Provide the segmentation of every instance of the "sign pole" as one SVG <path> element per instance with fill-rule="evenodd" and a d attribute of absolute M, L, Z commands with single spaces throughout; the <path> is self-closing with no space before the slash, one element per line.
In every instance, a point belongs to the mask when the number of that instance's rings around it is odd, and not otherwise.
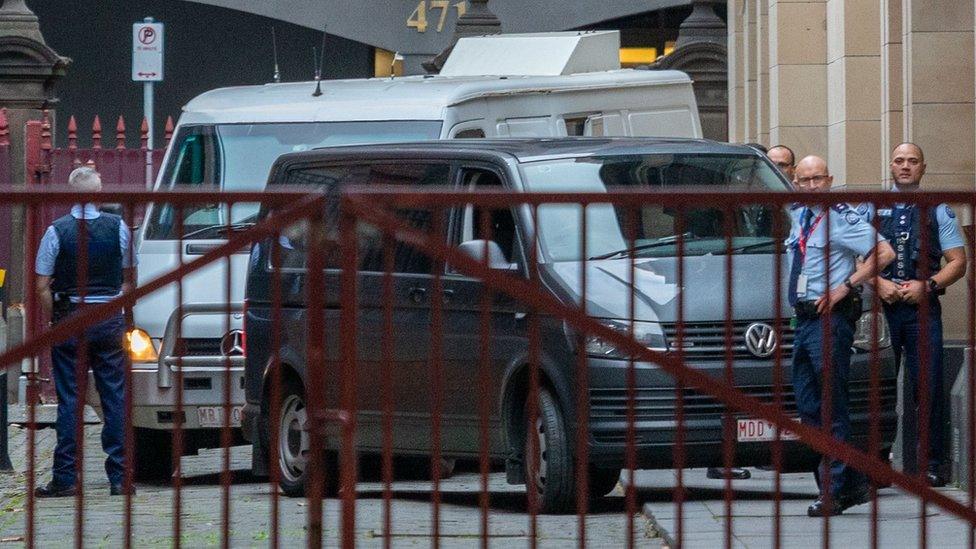
<path fill-rule="evenodd" d="M 145 182 L 147 190 L 151 190 L 153 185 L 153 180 L 152 176 L 153 172 L 154 128 L 154 121 L 153 117 L 154 109 L 154 82 L 148 81 L 144 83 L 144 115 L 147 121 L 147 127 L 148 131 L 147 138 L 146 165 L 146 169 Z"/>
<path fill-rule="evenodd" d="M 153 185 L 154 115 L 154 84 L 163 80 L 163 23 L 158 23 L 151 17 L 146 17 L 142 23 L 134 23 L 133 28 L 132 71 L 132 80 L 136 82 L 142 82 L 144 87 L 144 114 L 148 129 L 147 140 L 145 183 L 147 189 L 151 189 Z"/>

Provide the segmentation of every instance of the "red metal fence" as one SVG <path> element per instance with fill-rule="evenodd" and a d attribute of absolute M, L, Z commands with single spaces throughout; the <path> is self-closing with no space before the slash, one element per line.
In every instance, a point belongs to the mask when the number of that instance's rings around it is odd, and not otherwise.
<path fill-rule="evenodd" d="M 139 149 L 127 148 L 127 130 L 124 118 L 119 115 L 115 127 L 114 137 L 105 140 L 115 142 L 103 147 L 103 133 L 101 119 L 96 115 L 91 123 L 89 147 L 79 148 L 78 124 L 74 116 L 70 116 L 67 128 L 67 148 L 55 148 L 49 111 L 44 110 L 42 120 L 28 121 L 25 130 L 25 183 L 27 189 L 66 188 L 69 173 L 81 165 L 92 164 L 99 170 L 105 190 L 138 190 L 150 187 L 160 169 L 166 146 L 172 137 L 174 126 L 172 118 L 168 116 L 165 125 L 163 147 L 148 151 L 148 123 L 144 118 L 139 129 Z M 70 205 L 53 203 L 38 210 L 32 218 L 34 235 L 41 235 L 50 223 L 68 212 Z M 9 132 L 5 118 L 0 121 L 0 186 L 12 186 L 9 151 Z M 50 357 L 40 356 L 38 362 L 37 376 L 43 380 L 51 380 Z M 43 381 L 39 395 L 43 402 L 52 403 L 56 400 L 53 384 Z M 0 243 L 0 267 L 18 268 L 11 264 L 9 250 L 4 250 Z M 27 317 L 36 322 L 35 328 L 42 326 L 46 319 L 38 310 L 30 310 Z M 140 204 L 130 215 L 133 226 L 141 224 L 144 209 Z M 9 227 L 10 208 L 0 208 L 0 227 Z M 24 265 L 24 273 L 33 269 L 33 263 Z"/>
<path fill-rule="evenodd" d="M 600 546 L 586 531 L 596 498 L 613 490 L 622 470 L 624 546 L 636 546 L 640 501 L 634 470 L 646 467 L 675 468 L 676 543 L 687 537 L 685 467 L 711 465 L 728 468 L 748 454 L 767 460 L 776 472 L 772 500 L 770 544 L 782 543 L 781 474 L 820 455 L 840 460 L 871 478 L 870 544 L 880 546 L 879 486 L 891 484 L 920 501 L 919 545 L 927 544 L 928 505 L 966 521 L 971 548 L 976 518 L 972 467 L 965 481 L 965 502 L 928 487 L 924 475 L 896 471 L 878 456 L 892 434 L 884 419 L 894 413 L 885 388 L 891 372 L 879 342 L 881 303 L 870 300 L 871 344 L 863 354 L 860 442 L 856 445 L 833 438 L 829 430 L 798 422 L 783 343 L 762 359 L 769 377 L 765 393 L 743 382 L 737 276 L 767 286 L 772 314 L 767 320 L 780 343 L 792 332 L 783 312 L 783 239 L 789 227 L 777 213 L 796 201 L 828 207 L 840 199 L 891 206 L 891 194 L 660 193 L 617 190 L 602 194 L 475 192 L 355 187 L 331 194 L 291 189 L 264 193 L 104 192 L 99 199 L 123 204 L 127 216 L 149 201 L 173 204 L 259 202 L 269 214 L 248 230 L 228 232 L 227 242 L 149 283 L 33 334 L 29 341 L 0 355 L 0 367 L 8 368 L 172 283 L 182 288 L 183 278 L 253 243 L 246 316 L 248 409 L 244 428 L 254 447 L 256 471 L 269 473 L 267 544 L 286 545 L 280 491 L 305 498 L 305 544 L 351 547 L 363 542 L 363 521 L 387 547 L 404 531 L 404 515 L 396 513 L 395 455 L 426 455 L 430 461 L 430 535 L 435 546 L 442 542 L 444 457 L 470 460 L 478 478 L 465 489 L 475 497 L 481 546 L 489 545 L 500 495 L 495 485 L 503 465 L 508 480 L 528 486 L 519 509 L 527 524 L 529 546 L 537 546 L 542 513 L 576 512 L 576 544 Z M 587 208 L 612 205 L 629 249 L 635 250 L 642 207 L 664 208 L 674 220 L 673 271 L 628 252 L 608 260 L 591 257 Z M 742 270 L 743 248 L 732 246 L 737 211 L 753 204 L 772 212 L 765 277 Z M 718 270 L 701 279 L 688 260 L 695 240 L 684 231 L 702 210 L 718 214 L 721 246 L 706 259 Z M 554 227 L 562 234 L 576 234 L 574 260 L 560 262 L 546 256 L 545 208 L 574 207 L 578 222 Z M 222 454 L 219 541 L 226 547 L 243 541 L 237 532 L 229 453 Z M 178 467 L 185 428 L 174 422 L 172 542 L 178 546 L 191 518 L 182 512 L 184 483 Z M 34 523 L 42 510 L 32 495 L 35 482 L 34 431 L 29 432 L 25 534 L 28 546 L 51 543 Z M 32 218 L 53 202 L 68 204 L 92 199 L 76 193 L 13 192 L 0 200 L 26 207 Z M 74 503 L 75 545 L 85 544 L 87 502 L 95 498 L 81 475 Z M 750 443 L 737 438 L 737 420 L 764 420 L 778 428 L 770 441 Z M 364 514 L 360 474 L 378 474 L 382 482 L 382 511 Z M 492 243 L 509 229 L 492 216 L 496 211 L 513 214 L 516 256 L 500 257 Z M 711 320 L 719 343 L 707 369 L 694 346 L 704 321 Z M 963 203 L 971 216 L 976 200 L 972 192 L 914 196 L 918 204 Z M 921 462 L 925 461 L 927 367 L 923 358 L 919 383 Z M 121 543 L 130 547 L 140 499 L 125 497 Z M 652 328 L 643 315 L 651 301 L 674 308 L 674 322 Z M 833 365 L 824 361 L 822 423 L 831 424 Z M 455 238 L 458 214 L 474 211 L 474 246 Z M 732 482 L 724 480 L 725 546 L 733 545 Z M 970 456 L 974 455 L 974 379 L 970 370 L 966 430 Z M 968 347 L 975 346 L 973 261 L 969 257 Z M 183 364 L 177 356 L 173 404 L 178 418 L 183 412 Z M 713 281 L 709 307 L 720 315 L 706 320 L 700 312 L 702 279 Z M 234 439 L 228 391 L 220 437 L 224 448 Z M 615 281 L 612 293 L 587 282 L 598 276 Z M 830 517 L 823 517 L 822 545 L 830 545 Z M 622 316 L 608 316 L 609 299 L 623 306 Z M 381 462 L 359 466 L 364 454 L 377 454 Z M 126 487 L 132 482 L 132 459 L 127 459 Z M 131 428 L 126 440 L 127 456 L 133 456 Z M 338 497 L 338 509 L 326 509 L 331 497 Z M 708 434 L 700 428 L 708 420 L 715 424 Z M 822 327 L 830 326 L 830 311 L 822 317 Z M 230 316 L 228 268 L 226 314 Z"/>

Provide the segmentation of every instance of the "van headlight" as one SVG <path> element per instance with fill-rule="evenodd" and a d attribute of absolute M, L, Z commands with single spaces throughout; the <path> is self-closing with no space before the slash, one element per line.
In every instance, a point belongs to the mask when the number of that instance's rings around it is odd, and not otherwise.
<path fill-rule="evenodd" d="M 665 351 L 667 347 L 661 325 L 656 322 L 633 321 L 633 338 L 648 349 L 658 351 Z M 594 335 L 587 335 L 585 339 L 585 348 L 587 355 L 596 358 L 627 359 L 630 355 L 612 344 Z M 631 322 L 627 320 L 619 320 L 597 319 L 599 323 L 630 338 Z"/>
<path fill-rule="evenodd" d="M 155 362 L 158 358 L 158 354 L 154 344 L 147 332 L 139 328 L 133 328 L 126 332 L 125 337 L 125 347 L 132 362 Z"/>
<path fill-rule="evenodd" d="M 872 323 L 873 313 L 869 311 L 862 315 L 856 324 L 853 345 L 856 350 L 869 353 L 872 349 Z M 889 329 L 884 314 L 879 313 L 877 324 L 877 336 L 876 340 L 878 349 L 890 347 L 891 343 Z"/>

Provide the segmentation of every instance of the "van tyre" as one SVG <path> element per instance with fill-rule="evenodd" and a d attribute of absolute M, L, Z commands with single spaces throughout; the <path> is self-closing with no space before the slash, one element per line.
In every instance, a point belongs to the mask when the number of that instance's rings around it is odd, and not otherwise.
<path fill-rule="evenodd" d="M 526 453 L 526 490 L 535 490 L 540 511 L 544 513 L 556 513 L 571 512 L 576 501 L 576 492 L 573 457 L 563 415 L 555 398 L 548 389 L 539 388 L 538 415 L 534 424 L 530 423 L 528 408 L 525 414 L 527 426 Z M 535 439 L 537 452 L 535 460 L 531 455 L 533 438 Z"/>
<path fill-rule="evenodd" d="M 290 379 L 283 382 L 281 390 L 282 394 L 278 417 L 271 421 L 269 427 L 278 430 L 278 463 L 279 485 L 283 493 L 289 497 L 303 497 L 306 493 L 309 477 L 309 465 L 323 467 L 325 486 L 324 495 L 336 495 L 338 483 L 338 469 L 333 452 L 326 452 L 326 458 L 318 462 L 312 459 L 309 436 L 305 428 L 307 417 L 307 411 L 303 385 L 294 380 Z"/>
<path fill-rule="evenodd" d="M 149 429 L 135 428 L 134 433 L 133 447 L 135 451 L 135 460 L 133 474 L 133 478 L 138 481 L 168 481 L 173 475 L 173 450 L 172 433 L 168 431 L 161 431 Z"/>

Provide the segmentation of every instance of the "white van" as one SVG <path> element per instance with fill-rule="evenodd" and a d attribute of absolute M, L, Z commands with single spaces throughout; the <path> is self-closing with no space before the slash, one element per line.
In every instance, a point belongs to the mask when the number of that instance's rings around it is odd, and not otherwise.
<path fill-rule="evenodd" d="M 264 188 L 270 167 L 280 154 L 336 145 L 457 138 L 567 136 L 575 135 L 701 137 L 701 128 L 691 82 L 686 74 L 674 71 L 620 70 L 616 61 L 619 38 L 614 31 L 609 42 L 605 33 L 561 33 L 526 36 L 518 47 L 535 37 L 546 40 L 547 47 L 565 39 L 558 49 L 567 55 L 550 55 L 558 67 L 527 68 L 519 63 L 520 75 L 470 76 L 456 62 L 449 75 L 321 81 L 321 95 L 313 95 L 317 85 L 309 82 L 218 89 L 203 94 L 186 105 L 164 160 L 155 189 L 255 190 Z M 171 431 L 177 419 L 176 367 L 182 363 L 182 420 L 185 454 L 207 447 L 219 447 L 226 394 L 230 394 L 230 423 L 239 442 L 240 408 L 244 403 L 243 384 L 244 341 L 240 313 L 249 253 L 247 249 L 184 278 L 180 295 L 175 284 L 144 298 L 134 307 L 134 328 L 128 335 L 133 366 L 133 420 L 136 431 L 136 473 L 139 478 L 165 477 L 171 473 Z M 201 204 L 182 209 L 183 231 L 178 235 L 178 211 L 170 205 L 161 203 L 150 206 L 138 235 L 139 283 L 146 283 L 224 243 L 226 229 L 246 228 L 257 217 L 258 205 Z M 184 304 L 178 341 L 176 307 L 181 296 Z M 594 70 L 594 59 L 612 59 L 607 70 Z M 562 75 L 573 67 L 585 67 L 589 72 Z M 593 52 L 610 43 L 611 51 Z"/>

